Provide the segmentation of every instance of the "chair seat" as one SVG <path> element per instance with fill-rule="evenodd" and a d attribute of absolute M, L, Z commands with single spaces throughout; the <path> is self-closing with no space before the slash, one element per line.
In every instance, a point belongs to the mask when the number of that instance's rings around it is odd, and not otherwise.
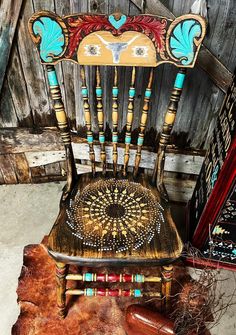
<path fill-rule="evenodd" d="M 166 203 L 162 203 L 161 198 L 155 187 L 150 185 L 148 177 L 142 175 L 135 181 L 130 175 L 127 179 L 110 177 L 104 178 L 99 174 L 94 179 L 90 173 L 82 176 L 66 205 L 62 207 L 57 220 L 49 236 L 49 253 L 57 260 L 78 263 L 102 262 L 106 264 L 117 261 L 121 263 L 136 263 L 140 261 L 157 262 L 170 262 L 179 257 L 182 250 L 182 244 Z"/>

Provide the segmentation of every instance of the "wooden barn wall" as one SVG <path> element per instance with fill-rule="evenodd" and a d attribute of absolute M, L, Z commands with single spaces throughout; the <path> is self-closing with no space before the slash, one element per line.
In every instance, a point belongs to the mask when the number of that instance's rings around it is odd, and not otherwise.
<path fill-rule="evenodd" d="M 9 25 L 8 35 L 5 39 L 7 46 L 4 50 L 5 55 L 1 59 L 0 74 L 2 86 L 0 98 L 0 124 L 2 137 L 0 161 L 0 183 L 29 182 L 58 179 L 64 174 L 64 161 L 56 155 L 57 150 L 62 150 L 61 145 L 54 144 L 50 150 L 48 144 L 51 140 L 51 129 L 56 125 L 47 88 L 45 84 L 45 72 L 41 65 L 35 48 L 30 39 L 27 28 L 27 21 L 33 12 L 44 9 L 54 11 L 61 15 L 66 15 L 73 12 L 95 12 L 112 13 L 118 8 L 125 14 L 139 14 L 143 1 L 139 0 L 25 0 L 16 0 L 10 1 L 2 0 L 0 17 L 4 7 L 6 12 L 15 14 L 4 18 L 2 25 Z M 188 160 L 197 161 L 196 149 L 206 149 L 214 124 L 218 112 L 235 65 L 236 51 L 235 47 L 236 13 L 235 0 L 208 0 L 208 33 L 203 44 L 220 60 L 219 67 L 219 84 L 198 66 L 188 72 L 187 78 L 173 131 L 173 137 L 177 148 L 191 148 L 190 155 L 184 156 Z M 149 140 L 146 144 L 155 149 L 156 134 L 160 131 L 175 75 L 177 70 L 168 64 L 156 68 L 154 80 L 155 90 L 151 102 L 151 111 L 148 125 L 149 133 Z M 79 66 L 68 62 L 57 65 L 64 100 L 72 130 L 80 136 L 84 136 L 84 120 L 81 105 L 79 74 Z M 157 14 L 156 9 L 163 5 L 167 13 L 172 12 L 176 16 L 189 12 L 194 0 L 169 0 L 155 1 L 149 0 L 145 11 Z M 119 111 L 121 130 L 125 123 L 127 107 L 127 98 L 129 81 L 131 73 L 130 68 L 124 69 L 119 69 L 121 91 Z M 104 100 L 108 135 L 111 122 L 111 97 L 112 67 L 102 69 L 104 93 Z M 134 138 L 142 105 L 142 95 L 147 79 L 147 69 L 139 69 L 137 80 L 137 98 L 135 102 Z M 34 152 L 38 152 L 40 164 L 32 166 L 32 156 Z M 94 72 L 92 68 L 88 68 L 87 74 L 91 85 L 94 81 Z M 29 145 L 33 135 L 40 142 L 35 146 Z M 94 128 L 96 131 L 96 113 L 92 107 Z M 201 166 L 197 166 L 193 174 L 193 181 Z M 178 172 L 178 168 L 169 169 L 173 174 Z M 47 138 L 46 142 L 42 140 L 41 133 Z M 93 95 L 91 90 L 90 95 L 93 108 Z M 0 34 L 0 57 L 2 37 Z M 17 131 L 7 129 L 17 127 Z M 45 159 L 40 159 L 40 151 Z M 205 64 L 210 68 L 212 64 Z M 55 154 L 52 162 L 53 153 Z"/>

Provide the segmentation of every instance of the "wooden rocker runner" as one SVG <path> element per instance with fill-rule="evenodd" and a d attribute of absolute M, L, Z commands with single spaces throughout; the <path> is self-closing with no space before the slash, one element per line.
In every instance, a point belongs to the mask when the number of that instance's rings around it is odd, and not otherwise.
<path fill-rule="evenodd" d="M 56 261 L 57 285 L 57 297 L 60 317 L 66 317 L 66 294 L 93 296 L 157 296 L 168 302 L 170 295 L 172 275 L 172 263 L 181 256 L 182 243 L 171 216 L 167 192 L 164 185 L 163 176 L 166 146 L 170 143 L 170 135 L 174 122 L 186 74 L 186 69 L 194 66 L 205 32 L 205 21 L 201 16 L 189 14 L 181 16 L 173 21 L 166 18 L 149 15 L 126 16 L 120 13 L 105 15 L 76 14 L 62 17 L 48 11 L 41 11 L 33 15 L 29 21 L 30 34 L 39 52 L 41 63 L 46 66 L 50 91 L 67 158 L 67 183 L 61 199 L 59 215 L 49 235 L 48 248 L 49 255 Z M 81 87 L 89 153 L 91 162 L 91 173 L 77 176 L 70 135 L 60 89 L 54 65 L 63 60 L 72 61 L 80 65 Z M 153 85 L 156 66 L 164 63 L 171 63 L 178 68 L 161 134 L 153 176 L 149 177 L 140 172 L 139 166 L 142 158 L 142 153 L 148 116 L 150 112 L 150 100 L 156 89 Z M 104 132 L 103 83 L 101 66 L 113 66 L 112 109 L 112 131 L 113 167 L 112 171 L 107 169 L 106 148 L 109 144 Z M 134 117 L 134 104 L 136 93 L 136 75 L 139 67 L 149 67 L 149 77 L 144 95 L 136 149 L 135 164 L 132 172 L 129 166 L 132 125 Z M 124 146 L 120 145 L 118 119 L 120 70 L 121 66 L 131 67 L 131 79 L 129 84 L 126 129 Z M 94 97 L 96 102 L 102 172 L 97 172 L 95 163 L 94 136 L 91 120 L 89 88 L 86 79 L 87 65 L 93 65 L 95 70 Z M 133 265 L 140 266 L 155 265 L 161 267 L 160 277 L 146 277 L 142 274 L 131 273 Z M 145 292 L 136 285 L 148 281 L 160 283 L 161 289 L 154 292 Z M 96 271 L 80 274 L 69 273 L 69 264 L 97 268 Z M 89 282 L 120 283 L 120 289 L 91 288 Z M 82 281 L 86 284 L 86 289 L 67 289 L 67 280 Z M 113 270 L 115 266 L 130 266 L 130 273 L 123 274 Z M 122 168 L 120 168 L 118 153 L 120 148 L 124 148 L 124 159 Z M 105 274 L 98 272 L 101 266 L 112 267 L 112 271 Z M 128 282 L 133 284 L 133 288 L 128 290 L 123 285 Z"/>

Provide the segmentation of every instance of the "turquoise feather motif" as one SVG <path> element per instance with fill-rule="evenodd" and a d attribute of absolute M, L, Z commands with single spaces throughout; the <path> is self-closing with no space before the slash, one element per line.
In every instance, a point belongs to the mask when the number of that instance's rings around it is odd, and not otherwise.
<path fill-rule="evenodd" d="M 61 27 L 59 23 L 52 19 L 48 17 L 41 17 L 36 21 L 34 22 L 33 26 L 33 30 L 35 34 L 36 35 L 40 35 L 41 38 L 40 43 L 40 55 L 43 61 L 48 63 L 52 62 L 55 56 L 59 56 L 63 51 L 64 50 L 65 38 Z"/>
<path fill-rule="evenodd" d="M 194 59 L 195 50 L 195 46 L 194 39 L 201 36 L 202 29 L 200 24 L 197 20 L 189 19 L 177 24 L 173 31 L 173 34 L 170 39 L 170 50 L 172 54 L 175 58 L 179 59 L 182 65 L 187 65 L 191 64 Z"/>

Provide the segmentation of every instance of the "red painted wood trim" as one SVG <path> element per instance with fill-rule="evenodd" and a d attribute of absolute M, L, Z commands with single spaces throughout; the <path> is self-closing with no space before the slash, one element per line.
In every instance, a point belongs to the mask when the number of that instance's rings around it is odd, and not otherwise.
<path fill-rule="evenodd" d="M 227 270 L 235 271 L 236 273 L 236 269 L 235 264 L 231 263 L 233 264 L 218 261 L 218 260 L 202 258 L 197 259 L 191 258 L 185 258 L 184 261 L 185 265 L 188 266 L 195 268 L 202 269 L 207 267 L 208 268 L 221 268 Z"/>
<path fill-rule="evenodd" d="M 234 137 L 232 144 L 228 152 L 227 156 L 213 190 L 209 198 L 201 217 L 197 227 L 193 236 L 192 242 L 195 247 L 201 249 L 206 241 L 209 233 L 209 225 L 212 225 L 215 221 L 218 215 L 220 210 L 224 203 L 229 192 L 233 182 L 236 177 L 236 137 Z"/>

